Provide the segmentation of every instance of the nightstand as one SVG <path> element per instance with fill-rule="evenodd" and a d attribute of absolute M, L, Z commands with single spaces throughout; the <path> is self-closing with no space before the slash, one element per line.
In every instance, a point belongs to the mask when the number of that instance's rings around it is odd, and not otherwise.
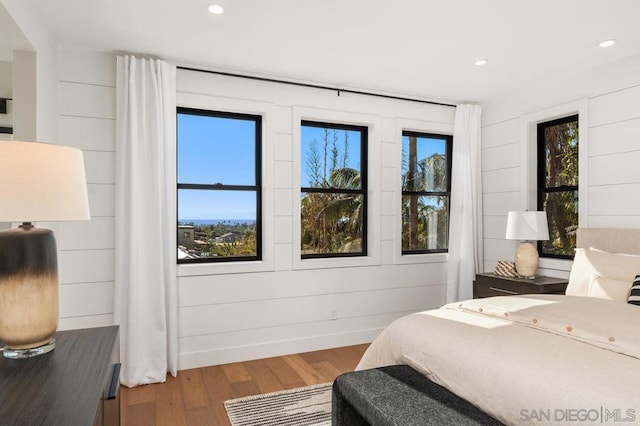
<path fill-rule="evenodd" d="M 542 276 L 537 276 L 533 279 L 518 278 L 499 276 L 492 273 L 481 273 L 476 275 L 476 278 L 473 284 L 473 297 L 478 298 L 524 294 L 564 294 L 568 283 L 567 279 Z"/>
<path fill-rule="evenodd" d="M 85 426 L 108 426 L 120 424 L 119 374 L 120 372 L 118 326 L 111 326 L 76 330 L 59 331 L 55 334 L 56 348 L 50 353 L 27 359 L 6 359 L 0 355 L 0 423 L 10 425 Z"/>

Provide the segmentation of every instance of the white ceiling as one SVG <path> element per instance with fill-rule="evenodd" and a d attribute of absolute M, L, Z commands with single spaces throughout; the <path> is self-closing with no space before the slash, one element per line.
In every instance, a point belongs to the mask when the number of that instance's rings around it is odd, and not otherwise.
<path fill-rule="evenodd" d="M 640 0 L 264 0 L 218 0 L 228 12 L 218 17 L 207 12 L 208 0 L 34 0 L 62 46 L 70 48 L 150 54 L 213 68 L 321 83 L 338 87 L 362 89 L 452 102 L 469 101 L 483 102 L 532 82 L 564 78 L 588 69 L 629 56 L 640 55 Z M 619 42 L 609 50 L 598 47 L 599 41 L 613 37 Z M 475 67 L 474 60 L 488 58 L 488 66 Z"/>

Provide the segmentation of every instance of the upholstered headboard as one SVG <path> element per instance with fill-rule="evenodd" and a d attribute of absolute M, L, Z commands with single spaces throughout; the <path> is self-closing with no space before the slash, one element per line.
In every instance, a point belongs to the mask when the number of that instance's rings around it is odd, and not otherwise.
<path fill-rule="evenodd" d="M 591 247 L 613 253 L 617 253 L 640 254 L 640 229 L 608 228 L 579 228 L 577 231 L 577 248 L 586 248 Z"/>

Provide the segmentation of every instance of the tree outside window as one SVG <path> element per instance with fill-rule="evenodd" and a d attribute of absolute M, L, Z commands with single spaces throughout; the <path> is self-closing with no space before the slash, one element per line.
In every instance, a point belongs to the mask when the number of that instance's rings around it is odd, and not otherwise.
<path fill-rule="evenodd" d="M 446 252 L 448 248 L 448 235 L 450 188 L 452 136 L 421 133 L 405 131 L 402 137 L 402 201 L 401 206 L 402 228 L 402 254 L 409 254 Z"/>
<path fill-rule="evenodd" d="M 576 242 L 576 231 L 578 227 L 578 154 L 579 138 L 578 115 L 572 116 L 538 124 L 538 209 L 546 211 L 549 225 L 549 240 L 538 242 L 541 257 L 573 258 Z"/>
<path fill-rule="evenodd" d="M 305 121 L 301 122 L 301 258 L 363 256 L 367 254 L 366 224 L 367 178 L 366 167 L 367 127 Z"/>

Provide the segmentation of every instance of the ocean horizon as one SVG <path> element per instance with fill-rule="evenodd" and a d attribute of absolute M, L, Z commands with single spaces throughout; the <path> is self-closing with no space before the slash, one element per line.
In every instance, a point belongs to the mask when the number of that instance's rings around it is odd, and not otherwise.
<path fill-rule="evenodd" d="M 179 225 L 193 224 L 196 225 L 213 225 L 224 224 L 233 225 L 250 224 L 255 224 L 257 220 L 251 219 L 179 219 L 178 222 Z"/>

